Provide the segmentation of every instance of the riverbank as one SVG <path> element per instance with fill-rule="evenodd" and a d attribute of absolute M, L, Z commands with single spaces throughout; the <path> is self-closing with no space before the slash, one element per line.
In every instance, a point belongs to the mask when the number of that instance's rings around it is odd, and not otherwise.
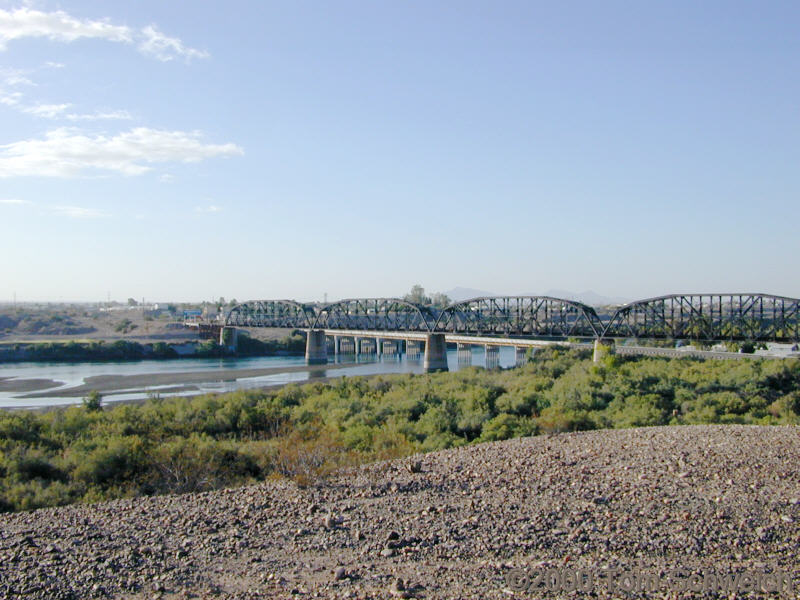
<path fill-rule="evenodd" d="M 104 375 L 87 378 L 82 385 L 59 391 L 59 395 L 66 397 L 80 397 L 93 390 L 103 393 L 110 393 L 121 390 L 132 391 L 157 386 L 180 384 L 200 383 L 216 381 L 235 381 L 240 379 L 265 376 L 280 373 L 322 371 L 339 369 L 353 366 L 357 363 L 342 363 L 322 367 L 306 366 L 245 369 L 232 370 L 228 369 L 221 369 L 212 371 L 144 374 L 140 375 Z M 46 393 L 32 393 L 23 397 L 30 398 L 46 396 Z"/>
<path fill-rule="evenodd" d="M 305 350 L 305 337 L 297 331 L 280 339 L 257 339 L 242 333 L 235 349 L 220 345 L 214 340 L 192 340 L 139 342 L 126 339 L 107 340 L 75 340 L 8 342 L 0 342 L 0 363 L 49 362 L 63 362 L 68 363 L 137 360 L 165 360 L 177 358 L 205 358 L 302 355 Z"/>

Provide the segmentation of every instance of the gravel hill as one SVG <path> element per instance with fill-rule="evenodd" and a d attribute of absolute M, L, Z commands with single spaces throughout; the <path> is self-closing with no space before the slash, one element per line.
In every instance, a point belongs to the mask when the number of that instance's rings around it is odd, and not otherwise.
<path fill-rule="evenodd" d="M 772 585 L 771 573 L 782 572 L 782 587 L 769 597 L 800 597 L 800 429 L 793 427 L 697 426 L 604 431 L 536 437 L 449 450 L 356 469 L 304 490 L 285 480 L 203 494 L 134 499 L 0 516 L 0 598 L 232 598 L 343 598 L 682 597 L 679 590 L 699 584 L 714 585 L 714 573 L 756 575 L 755 587 Z M 741 595 L 749 580 L 736 580 Z M 533 589 L 531 593 L 514 594 L 521 587 Z"/>

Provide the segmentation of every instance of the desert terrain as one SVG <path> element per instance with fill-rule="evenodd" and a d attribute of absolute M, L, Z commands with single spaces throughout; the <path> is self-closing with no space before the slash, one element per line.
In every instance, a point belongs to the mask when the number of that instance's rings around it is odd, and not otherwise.
<path fill-rule="evenodd" d="M 691 585 L 771 585 L 781 579 L 780 597 L 796 598 L 800 587 L 800 431 L 795 427 L 766 427 L 733 425 L 642 428 L 540 436 L 454 449 L 359 467 L 303 487 L 283 479 L 242 488 L 179 496 L 137 498 L 0 516 L 0 594 L 7 598 L 398 598 L 629 597 L 656 598 L 695 597 Z"/>

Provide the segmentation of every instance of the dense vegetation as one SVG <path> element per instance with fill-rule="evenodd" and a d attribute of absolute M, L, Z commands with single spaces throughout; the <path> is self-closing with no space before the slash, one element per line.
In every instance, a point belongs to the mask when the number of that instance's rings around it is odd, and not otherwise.
<path fill-rule="evenodd" d="M 110 361 L 177 358 L 181 357 L 169 343 L 159 342 L 142 344 L 134 341 L 120 340 L 108 343 L 101 340 L 97 341 L 85 341 L 47 342 L 8 344 L 5 352 L 0 354 L 0 361 L 40 361 L 63 362 L 92 361 Z M 235 356 L 268 356 L 283 352 L 288 353 L 303 353 L 305 349 L 305 338 L 299 331 L 283 338 L 263 341 L 240 334 Z M 194 353 L 183 355 L 192 358 L 221 357 L 232 354 L 225 347 L 221 346 L 213 340 L 197 343 Z"/>
<path fill-rule="evenodd" d="M 334 382 L 191 398 L 153 398 L 140 405 L 103 406 L 98 394 L 91 394 L 81 406 L 42 412 L 0 412 L 0 508 L 7 511 L 133 495 L 202 490 L 278 476 L 291 477 L 304 484 L 340 465 L 468 444 L 534 434 L 599 428 L 698 423 L 800 424 L 800 360 L 713 361 L 607 356 L 601 364 L 593 364 L 585 351 L 551 349 L 538 352 L 534 360 L 516 369 L 487 371 L 479 368 L 429 375 L 401 375 L 341 379 Z"/>

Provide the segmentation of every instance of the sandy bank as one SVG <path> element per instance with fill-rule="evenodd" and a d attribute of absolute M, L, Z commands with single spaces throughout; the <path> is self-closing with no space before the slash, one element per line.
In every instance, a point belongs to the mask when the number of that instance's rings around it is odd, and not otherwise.
<path fill-rule="evenodd" d="M 229 369 L 129 375 L 105 375 L 89 377 L 80 385 L 58 390 L 57 395 L 61 397 L 81 397 L 94 390 L 106 395 L 124 391 L 128 393 L 146 390 L 151 387 L 173 385 L 182 385 L 223 381 L 235 381 L 241 379 L 266 376 L 280 373 L 301 372 L 309 372 L 315 380 L 324 378 L 327 371 L 357 366 L 358 363 L 344 363 L 335 365 L 315 366 L 280 367 L 243 369 Z M 10 380 L 0 381 L 6 391 L 26 392 L 26 382 L 39 381 L 44 382 L 49 380 Z M 52 390 L 24 394 L 21 398 L 31 399 L 54 396 Z"/>

